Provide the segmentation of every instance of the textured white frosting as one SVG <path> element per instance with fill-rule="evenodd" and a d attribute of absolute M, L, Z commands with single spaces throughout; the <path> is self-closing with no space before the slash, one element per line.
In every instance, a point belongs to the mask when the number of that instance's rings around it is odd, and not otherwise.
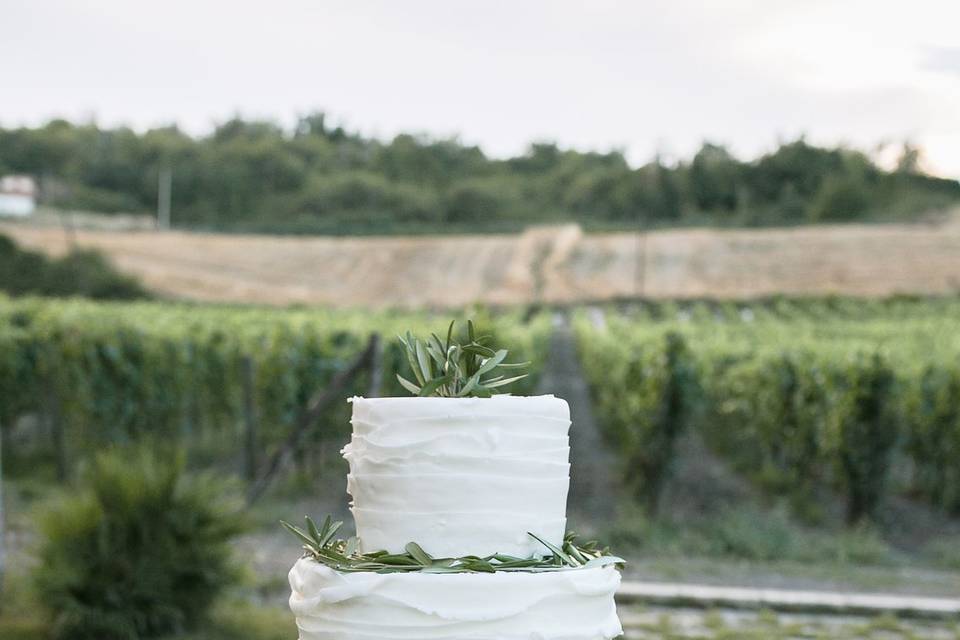
<path fill-rule="evenodd" d="M 609 640 L 623 633 L 615 610 L 614 595 L 620 581 L 619 573 L 612 567 L 567 570 L 541 573 L 441 574 L 407 573 L 384 574 L 364 573 L 339 573 L 308 558 L 301 558 L 289 573 L 292 590 L 290 605 L 297 619 L 301 640 Z"/>
<path fill-rule="evenodd" d="M 415 541 L 434 557 L 483 556 L 498 553 L 522 557 L 546 554 L 545 548 L 526 534 L 530 531 L 555 544 L 562 544 L 569 479 L 569 408 L 565 401 L 551 395 L 528 397 L 502 395 L 489 398 L 353 398 L 353 437 L 342 453 L 349 463 L 348 490 L 353 499 L 352 509 L 362 550 L 402 553 L 407 542 Z"/>

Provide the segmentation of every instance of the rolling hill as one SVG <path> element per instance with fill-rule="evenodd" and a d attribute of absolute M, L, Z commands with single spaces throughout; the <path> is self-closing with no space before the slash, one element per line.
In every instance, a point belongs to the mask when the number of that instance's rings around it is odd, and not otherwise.
<path fill-rule="evenodd" d="M 900 293 L 940 294 L 960 292 L 960 222 L 956 216 L 945 222 L 923 225 L 848 225 L 742 230 L 687 229 L 637 233 L 584 234 L 576 225 L 534 227 L 515 235 L 328 237 L 229 235 L 177 232 L 77 230 L 73 238 L 77 245 L 102 250 L 123 270 L 139 277 L 156 293 L 178 299 L 282 305 L 319 304 L 340 307 L 452 307 L 471 303 L 510 304 L 537 302 L 572 303 L 641 296 L 655 298 L 752 298 L 777 294 L 882 296 Z M 61 229 L 0 222 L 0 230 L 25 246 L 60 255 L 68 249 L 68 235 Z"/>

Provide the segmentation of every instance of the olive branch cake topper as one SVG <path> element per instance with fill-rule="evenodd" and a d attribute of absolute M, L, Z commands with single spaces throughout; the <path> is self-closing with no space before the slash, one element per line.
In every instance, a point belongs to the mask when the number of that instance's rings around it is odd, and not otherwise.
<path fill-rule="evenodd" d="M 467 341 L 461 342 L 454 337 L 455 320 L 450 323 L 444 341 L 435 332 L 426 340 L 421 340 L 408 331 L 398 338 L 404 349 L 415 383 L 397 373 L 397 380 L 406 390 L 420 397 L 434 396 L 443 397 L 489 397 L 498 389 L 524 378 L 529 374 L 510 376 L 498 370 L 520 370 L 529 366 L 531 362 L 507 363 L 508 349 L 494 349 L 490 344 L 492 335 L 477 335 L 473 322 L 467 320 Z"/>

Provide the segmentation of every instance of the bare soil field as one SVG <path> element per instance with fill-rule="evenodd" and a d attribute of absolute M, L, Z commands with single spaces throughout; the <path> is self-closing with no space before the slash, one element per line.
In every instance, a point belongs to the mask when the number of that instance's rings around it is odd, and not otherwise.
<path fill-rule="evenodd" d="M 956 216 L 937 224 L 812 226 L 786 229 L 724 230 L 694 229 L 633 233 L 584 234 L 576 225 L 537 227 L 515 235 L 412 236 L 400 237 L 294 237 L 208 234 L 180 232 L 77 230 L 71 235 L 78 246 L 101 249 L 123 270 L 137 276 L 159 294 L 178 299 L 274 304 L 318 304 L 342 307 L 451 307 L 473 303 L 512 304 L 536 302 L 571 303 L 640 296 L 654 298 L 752 298 L 776 294 L 885 296 L 899 293 L 942 294 L 960 292 L 960 224 Z M 2 221 L 0 230 L 25 246 L 58 255 L 67 250 L 70 236 L 61 229 Z"/>

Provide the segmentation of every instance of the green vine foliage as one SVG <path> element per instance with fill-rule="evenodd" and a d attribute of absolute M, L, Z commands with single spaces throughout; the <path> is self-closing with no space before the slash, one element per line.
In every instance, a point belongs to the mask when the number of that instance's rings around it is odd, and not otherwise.
<path fill-rule="evenodd" d="M 676 440 L 691 424 L 699 405 L 699 384 L 685 339 L 679 333 L 667 332 L 661 336 L 644 343 L 581 342 L 582 360 L 593 385 L 595 399 L 608 437 L 622 453 L 624 482 L 634 495 L 652 511 L 657 509 L 664 484 L 671 472 Z"/>
<path fill-rule="evenodd" d="M 915 462 L 916 490 L 932 503 L 952 512 L 960 513 L 960 367 L 952 367 L 947 364 L 929 364 L 915 382 L 914 392 L 909 394 L 904 408 L 907 445 L 911 457 Z"/>
<path fill-rule="evenodd" d="M 109 443 L 135 441 L 150 435 L 186 444 L 193 460 L 234 456 L 239 445 L 236 433 L 242 421 L 242 358 L 252 358 L 255 371 L 254 398 L 262 447 L 267 451 L 281 442 L 310 398 L 362 352 L 372 332 L 388 337 L 408 328 L 421 330 L 437 321 L 425 313 L 369 313 L 323 310 L 289 310 L 150 302 L 108 303 L 77 300 L 9 299 L 0 297 L 0 427 L 9 428 L 21 416 L 32 414 L 42 417 L 53 415 L 63 426 L 71 461 Z M 478 314 L 497 340 L 510 344 L 522 358 L 532 361 L 531 375 L 517 382 L 513 391 L 526 394 L 534 389 L 550 326 L 545 314 L 526 321 L 518 314 Z M 407 395 L 394 376 L 408 362 L 400 344 L 384 339 L 382 396 Z M 349 404 L 337 403 L 323 419 L 323 436 L 339 442 L 349 437 Z M 369 373 L 362 374 L 344 394 L 366 395 L 369 387 Z"/>
<path fill-rule="evenodd" d="M 822 492 L 838 492 L 845 496 L 849 521 L 873 517 L 886 498 L 899 493 L 919 496 L 946 510 L 960 512 L 960 333 L 957 329 L 960 301 L 947 299 L 923 301 L 772 301 L 762 304 L 652 304 L 624 313 L 611 309 L 602 325 L 585 313 L 578 314 L 575 323 L 584 366 L 604 431 L 621 453 L 626 481 L 643 497 L 655 490 L 660 474 L 649 475 L 646 460 L 654 451 L 665 458 L 658 467 L 668 470 L 674 454 L 668 444 L 673 428 L 695 428 L 710 447 L 769 493 L 785 496 L 815 518 Z M 686 410 L 673 413 L 672 428 L 660 420 L 679 387 L 684 389 Z M 683 339 L 685 358 L 666 358 L 668 334 Z M 896 464 L 913 471 L 912 477 L 890 472 Z"/>
<path fill-rule="evenodd" d="M 837 384 L 841 392 L 834 414 L 838 456 L 843 483 L 848 497 L 848 519 L 852 524 L 874 515 L 886 491 L 893 450 L 898 441 L 899 407 L 891 399 L 896 398 L 894 372 L 884 356 L 877 352 L 868 356 L 858 355 L 855 359 L 846 361 L 839 372 Z"/>
<path fill-rule="evenodd" d="M 829 457 L 826 437 L 829 412 L 827 372 L 813 354 L 800 350 L 758 354 L 725 368 L 711 383 L 712 397 L 716 402 L 711 411 L 713 423 L 707 426 L 709 438 L 730 456 L 738 468 L 770 492 L 797 496 L 811 492 L 824 478 Z"/>

